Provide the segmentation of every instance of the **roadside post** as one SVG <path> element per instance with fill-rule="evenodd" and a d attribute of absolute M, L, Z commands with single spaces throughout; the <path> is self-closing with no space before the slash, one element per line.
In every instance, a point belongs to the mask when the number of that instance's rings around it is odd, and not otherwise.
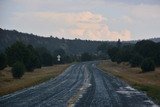
<path fill-rule="evenodd" d="M 59 54 L 57 57 L 57 61 L 60 62 L 61 60 L 61 56 Z"/>

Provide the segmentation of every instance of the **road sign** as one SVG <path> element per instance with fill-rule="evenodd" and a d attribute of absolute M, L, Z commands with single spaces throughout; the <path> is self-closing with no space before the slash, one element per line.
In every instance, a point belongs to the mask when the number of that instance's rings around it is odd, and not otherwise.
<path fill-rule="evenodd" d="M 61 56 L 59 54 L 57 57 L 57 61 L 60 61 Z"/>

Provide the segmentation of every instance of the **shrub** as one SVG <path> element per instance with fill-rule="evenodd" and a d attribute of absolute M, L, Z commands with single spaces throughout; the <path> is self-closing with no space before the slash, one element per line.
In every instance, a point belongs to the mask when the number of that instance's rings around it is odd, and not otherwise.
<path fill-rule="evenodd" d="M 137 52 L 145 58 L 152 57 L 154 57 L 156 54 L 158 50 L 157 47 L 156 43 L 152 41 L 148 40 L 144 40 L 137 42 L 135 46 L 135 51 Z"/>
<path fill-rule="evenodd" d="M 82 53 L 81 56 L 81 61 L 91 61 L 92 59 L 92 55 L 88 53 Z"/>
<path fill-rule="evenodd" d="M 111 60 L 111 61 L 116 62 L 118 57 L 117 54 L 118 56 L 119 49 L 117 47 L 113 47 L 108 49 L 108 54 Z"/>
<path fill-rule="evenodd" d="M 141 65 L 143 58 L 142 56 L 138 54 L 134 54 L 130 61 L 131 67 L 136 67 L 141 66 Z"/>
<path fill-rule="evenodd" d="M 34 71 L 35 68 L 41 68 L 41 59 L 39 54 L 32 45 L 25 45 L 24 43 L 20 42 L 16 41 L 18 42 L 16 42 L 12 45 L 6 49 L 6 53 L 7 57 L 8 65 L 12 67 L 14 63 L 15 63 L 18 61 L 24 62 L 22 63 L 24 64 L 27 71 Z"/>
<path fill-rule="evenodd" d="M 51 54 L 47 53 L 43 53 L 42 56 L 42 62 L 43 66 L 52 66 L 53 64 L 53 58 Z"/>
<path fill-rule="evenodd" d="M 18 61 L 18 62 L 15 63 L 12 68 L 12 76 L 17 79 L 19 79 L 23 76 L 25 69 L 25 67 L 23 63 Z"/>
<path fill-rule="evenodd" d="M 3 70 L 7 65 L 7 59 L 5 54 L 1 53 L 0 56 L 0 70 Z"/>
<path fill-rule="evenodd" d="M 29 51 L 26 46 L 26 45 L 21 42 L 15 42 L 15 43 L 6 49 L 6 53 L 8 62 L 8 65 L 12 67 L 13 65 L 14 64 L 18 61 L 20 61 L 24 63 L 25 65 L 27 63 L 30 58 L 29 57 Z"/>
<path fill-rule="evenodd" d="M 151 58 L 148 58 L 144 59 L 141 66 L 142 72 L 146 72 L 153 71 L 155 70 L 155 66 L 154 62 Z"/>
<path fill-rule="evenodd" d="M 34 71 L 35 68 L 41 68 L 41 64 L 40 57 L 39 53 L 36 51 L 32 45 L 28 45 L 27 48 L 29 52 L 28 56 L 29 54 L 29 59 L 24 63 L 27 71 Z"/>

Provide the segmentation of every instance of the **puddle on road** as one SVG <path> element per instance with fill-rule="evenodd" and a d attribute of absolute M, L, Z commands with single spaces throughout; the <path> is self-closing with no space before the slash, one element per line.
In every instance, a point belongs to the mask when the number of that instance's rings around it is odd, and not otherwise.
<path fill-rule="evenodd" d="M 133 96 L 137 96 L 135 95 L 142 96 L 148 96 L 144 93 L 140 92 L 137 90 L 129 86 L 125 86 L 127 87 L 120 87 L 116 92 L 120 94 L 126 95 L 126 97 L 130 97 L 131 98 Z M 148 105 L 151 105 L 151 107 L 160 107 L 154 103 L 154 102 L 149 99 L 146 100 L 143 101 L 143 102 Z"/>
<path fill-rule="evenodd" d="M 136 94 L 137 95 L 145 95 L 145 94 L 140 92 L 133 88 L 129 86 L 125 87 L 120 87 L 116 92 L 120 94 L 124 94 L 128 97 L 132 97 L 131 96 Z"/>

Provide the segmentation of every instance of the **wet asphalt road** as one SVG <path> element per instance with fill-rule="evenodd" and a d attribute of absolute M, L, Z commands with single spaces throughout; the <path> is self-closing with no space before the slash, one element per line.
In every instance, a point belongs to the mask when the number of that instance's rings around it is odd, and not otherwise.
<path fill-rule="evenodd" d="M 75 64 L 71 66 L 63 73 L 61 75 L 54 79 L 52 79 L 39 85 L 18 91 L 14 93 L 0 97 L 0 107 L 68 107 L 74 107 L 72 106 L 79 107 L 158 107 L 149 99 L 145 93 L 140 92 L 126 84 L 126 83 L 113 76 L 112 75 L 103 73 L 101 70 L 96 67 L 97 62 L 83 62 L 85 63 L 81 63 Z"/>

